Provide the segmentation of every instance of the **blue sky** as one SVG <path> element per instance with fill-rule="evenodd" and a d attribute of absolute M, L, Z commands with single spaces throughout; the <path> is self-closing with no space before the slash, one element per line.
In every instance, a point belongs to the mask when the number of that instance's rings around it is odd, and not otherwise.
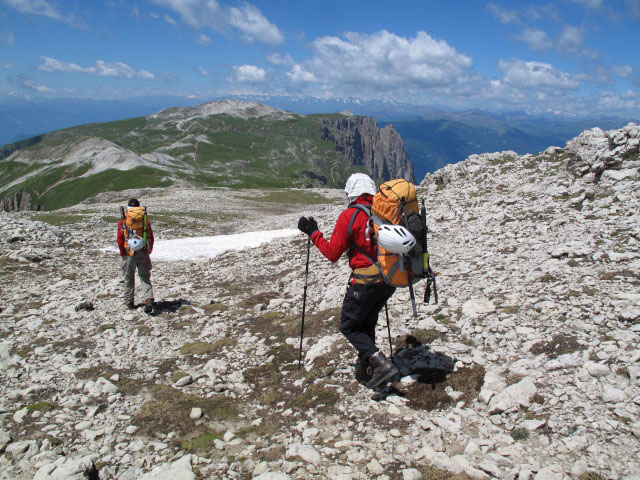
<path fill-rule="evenodd" d="M 423 105 L 445 105 L 451 108 L 522 109 L 533 112 L 550 111 L 579 114 L 597 113 L 640 114 L 640 0 L 559 0 L 552 3 L 497 0 L 415 1 L 296 1 L 274 0 L 239 2 L 216 0 L 0 0 L 0 98 L 27 96 L 58 98 L 122 99 L 138 96 L 175 95 L 204 100 L 221 96 L 247 94 L 310 95 L 326 98 L 345 97 L 392 100 Z"/>

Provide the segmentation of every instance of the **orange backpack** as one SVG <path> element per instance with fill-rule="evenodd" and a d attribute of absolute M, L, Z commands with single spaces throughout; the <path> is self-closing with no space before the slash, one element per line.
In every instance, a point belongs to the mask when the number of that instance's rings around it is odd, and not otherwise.
<path fill-rule="evenodd" d="M 142 238 L 144 242 L 144 248 L 147 248 L 147 220 L 146 207 L 130 207 L 125 211 L 123 207 L 121 207 L 121 214 L 123 221 L 123 230 L 125 241 L 124 246 L 129 252 L 130 256 L 134 254 L 134 251 L 128 247 L 128 240 L 132 238 Z"/>
<path fill-rule="evenodd" d="M 408 287 L 424 277 L 422 256 L 423 236 L 422 231 L 424 223 L 419 211 L 415 188 L 413 184 L 403 179 L 398 179 L 383 183 L 374 197 L 371 208 L 357 203 L 351 207 L 357 209 L 350 222 L 347 231 L 347 236 L 351 235 L 352 226 L 358 211 L 363 211 L 369 216 L 367 235 L 377 246 L 377 259 L 372 259 L 362 252 L 372 263 L 377 269 L 370 267 L 362 272 L 353 272 L 356 283 L 370 283 L 381 280 L 385 283 L 397 287 Z M 381 226 L 390 224 L 401 225 L 409 230 L 414 236 L 417 242 L 416 246 L 406 255 L 387 252 L 377 241 L 378 230 Z"/>

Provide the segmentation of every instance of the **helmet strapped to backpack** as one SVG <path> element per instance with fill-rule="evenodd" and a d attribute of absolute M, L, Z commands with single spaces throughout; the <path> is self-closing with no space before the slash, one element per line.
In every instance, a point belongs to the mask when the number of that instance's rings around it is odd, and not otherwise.
<path fill-rule="evenodd" d="M 416 245 L 416 241 L 411 232 L 404 227 L 399 225 L 392 225 L 382 224 L 377 231 L 377 237 L 378 245 L 389 252 L 396 254 L 408 254 L 411 249 Z"/>
<path fill-rule="evenodd" d="M 128 239 L 128 248 L 134 252 L 139 250 L 143 248 L 144 246 L 144 242 L 143 238 L 135 237 L 133 238 Z"/>

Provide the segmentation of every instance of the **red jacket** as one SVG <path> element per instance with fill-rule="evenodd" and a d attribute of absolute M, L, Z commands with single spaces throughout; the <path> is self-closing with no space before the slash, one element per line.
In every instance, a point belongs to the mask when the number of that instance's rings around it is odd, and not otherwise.
<path fill-rule="evenodd" d="M 371 266 L 372 262 L 365 257 L 359 250 L 364 251 L 371 259 L 377 260 L 377 254 L 375 245 L 372 241 L 367 241 L 365 231 L 367 227 L 368 218 L 366 214 L 358 209 L 350 206 L 357 203 L 371 207 L 373 197 L 367 193 L 360 196 L 346 209 L 339 216 L 329 242 L 325 239 L 320 231 L 313 232 L 312 241 L 318 248 L 322 254 L 332 262 L 336 262 L 341 256 L 354 243 L 358 248 L 352 250 L 349 260 L 349 264 L 352 270 L 358 268 Z M 352 227 L 351 238 L 347 237 L 347 232 L 350 221 L 355 212 L 358 212 Z"/>
<path fill-rule="evenodd" d="M 125 241 L 123 225 L 123 220 L 119 220 L 117 227 L 117 244 L 120 250 L 120 256 L 127 256 L 128 253 L 124 246 Z M 152 253 L 154 242 L 154 238 L 150 223 L 147 218 L 147 247 L 142 251 L 146 251 L 150 254 Z"/>

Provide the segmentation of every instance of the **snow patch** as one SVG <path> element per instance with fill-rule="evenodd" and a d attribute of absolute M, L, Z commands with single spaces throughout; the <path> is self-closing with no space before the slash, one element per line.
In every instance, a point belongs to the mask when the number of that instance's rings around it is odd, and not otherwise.
<path fill-rule="evenodd" d="M 301 233 L 296 229 L 282 229 L 278 230 L 249 232 L 236 234 L 200 237 L 183 238 L 167 240 L 156 240 L 151 257 L 152 261 L 162 262 L 188 261 L 198 259 L 213 258 L 220 254 L 230 250 L 241 250 L 247 248 L 255 248 L 274 239 L 291 236 Z M 109 252 L 118 251 L 117 247 L 106 247 L 102 252 Z"/>

